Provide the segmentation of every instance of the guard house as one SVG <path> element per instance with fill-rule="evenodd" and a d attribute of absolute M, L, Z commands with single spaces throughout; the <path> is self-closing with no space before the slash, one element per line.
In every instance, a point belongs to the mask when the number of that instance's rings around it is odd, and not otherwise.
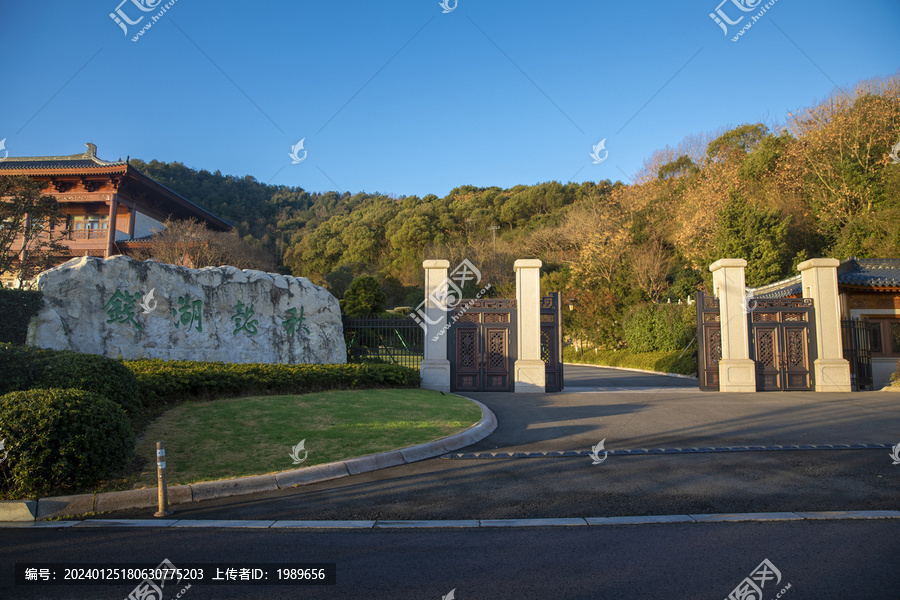
<path fill-rule="evenodd" d="M 65 156 L 9 157 L 0 162 L 0 176 L 26 175 L 45 184 L 44 194 L 55 196 L 66 219 L 53 233 L 63 233 L 62 243 L 69 249 L 69 254 L 60 257 L 59 264 L 75 257 L 88 255 L 104 258 L 118 254 L 127 254 L 129 247 L 140 244 L 141 240 L 164 228 L 162 222 L 168 218 L 181 219 L 194 218 L 216 231 L 229 231 L 230 224 L 145 175 L 124 161 L 111 162 L 97 158 L 97 146 L 89 142 L 85 153 Z M 14 244 L 11 251 L 21 253 L 21 245 Z"/>
<path fill-rule="evenodd" d="M 837 268 L 837 282 L 842 333 L 843 355 L 850 363 L 854 389 L 879 389 L 890 384 L 890 375 L 897 370 L 900 359 L 900 258 L 862 259 L 852 257 L 841 262 Z M 800 298 L 803 292 L 801 276 L 797 275 L 788 279 L 748 291 L 748 297 L 759 299 Z"/>

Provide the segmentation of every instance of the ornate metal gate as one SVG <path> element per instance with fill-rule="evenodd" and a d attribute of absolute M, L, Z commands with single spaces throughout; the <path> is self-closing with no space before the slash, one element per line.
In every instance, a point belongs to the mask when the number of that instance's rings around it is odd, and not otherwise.
<path fill-rule="evenodd" d="M 560 292 L 551 292 L 548 296 L 541 298 L 540 319 L 541 356 L 545 364 L 545 392 L 560 392 L 564 386 L 562 352 L 562 327 L 560 307 Z"/>
<path fill-rule="evenodd" d="M 514 376 L 513 372 L 516 350 L 516 300 L 509 299 L 461 300 L 449 316 L 452 325 L 449 331 L 448 349 L 451 371 L 451 391 L 487 391 L 502 392 L 513 391 Z"/>
<path fill-rule="evenodd" d="M 708 297 L 702 292 L 697 292 L 697 312 L 698 372 L 699 388 L 704 391 L 719 391 L 719 361 L 722 355 L 721 322 L 718 299 L 714 297 Z"/>
<path fill-rule="evenodd" d="M 812 364 L 815 358 L 815 329 L 811 326 L 814 316 L 813 299 L 803 298 L 785 298 L 781 299 L 757 299 L 749 314 L 750 356 L 756 363 L 757 391 L 779 390 L 786 391 L 812 390 L 814 386 Z"/>
<path fill-rule="evenodd" d="M 852 386 L 857 390 L 872 389 L 873 385 L 873 372 L 871 352 L 871 326 L 866 319 L 847 319 L 841 321 L 843 340 L 843 357 L 848 360 L 850 365 Z"/>

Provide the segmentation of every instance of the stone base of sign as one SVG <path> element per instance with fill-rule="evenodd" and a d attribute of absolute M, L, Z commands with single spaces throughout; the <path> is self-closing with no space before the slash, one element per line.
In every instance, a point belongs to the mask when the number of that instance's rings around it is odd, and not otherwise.
<path fill-rule="evenodd" d="M 545 363 L 541 360 L 516 360 L 514 367 L 514 371 L 515 393 L 545 393 L 545 380 L 546 368 Z"/>
<path fill-rule="evenodd" d="M 844 359 L 818 359 L 814 361 L 815 379 L 815 391 L 820 392 L 848 392 L 852 391 L 850 370 L 848 361 Z"/>
<path fill-rule="evenodd" d="M 722 392 L 756 392 L 756 366 L 754 361 L 749 359 L 721 359 L 719 363 L 720 384 L 719 389 Z"/>
<path fill-rule="evenodd" d="M 420 388 L 446 392 L 450 392 L 450 365 L 449 360 L 429 359 L 421 361 L 419 368 L 421 377 Z"/>

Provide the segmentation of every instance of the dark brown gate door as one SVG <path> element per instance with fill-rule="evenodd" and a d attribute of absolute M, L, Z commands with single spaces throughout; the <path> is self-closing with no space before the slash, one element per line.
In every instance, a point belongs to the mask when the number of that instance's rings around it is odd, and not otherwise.
<path fill-rule="evenodd" d="M 560 292 L 551 292 L 548 296 L 541 298 L 540 320 L 541 357 L 545 364 L 545 392 L 557 392 L 562 390 L 564 386 L 562 352 L 562 327 L 560 307 Z"/>
<path fill-rule="evenodd" d="M 756 363 L 757 390 L 762 391 L 806 391 L 814 389 L 811 365 L 814 359 L 815 342 L 811 325 L 813 310 L 811 300 L 803 299 L 777 299 L 773 300 L 757 300 L 757 305 L 749 314 L 751 345 L 751 357 Z"/>
<path fill-rule="evenodd" d="M 714 297 L 708 297 L 702 292 L 697 293 L 697 329 L 698 351 L 698 372 L 699 388 L 704 391 L 719 391 L 719 364 L 722 354 L 721 329 L 721 322 L 718 299 Z"/>
<path fill-rule="evenodd" d="M 455 319 L 451 326 L 449 350 L 451 373 L 451 391 L 483 391 L 504 392 L 513 391 L 513 374 L 515 339 L 515 301 L 505 300 L 463 300 L 450 318 Z"/>

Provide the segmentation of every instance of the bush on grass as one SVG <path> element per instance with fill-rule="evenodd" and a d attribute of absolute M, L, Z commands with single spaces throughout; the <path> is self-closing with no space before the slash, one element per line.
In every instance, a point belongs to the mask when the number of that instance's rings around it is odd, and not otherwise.
<path fill-rule="evenodd" d="M 60 388 L 69 389 L 82 389 L 97 393 L 121 406 L 127 413 L 133 414 L 140 408 L 137 378 L 121 361 L 97 355 L 44 349 L 0 343 L 0 371 L 8 374 L 0 384 L 0 394 L 15 390 Z"/>
<path fill-rule="evenodd" d="M 194 399 L 252 394 L 293 394 L 338 389 L 367 388 L 416 388 L 420 381 L 419 373 L 413 369 L 395 365 L 371 364 L 347 364 L 343 365 L 238 363 L 149 360 L 124 361 L 125 366 L 133 371 L 138 380 L 144 405 L 150 407 L 186 399 Z"/>
<path fill-rule="evenodd" d="M 5 441 L 6 460 L 0 464 L 0 486 L 7 497 L 18 498 L 42 496 L 91 486 L 126 465 L 133 455 L 133 438 L 131 426 L 125 413 L 119 405 L 95 393 L 74 389 L 40 389 L 11 392 L 0 397 L 0 438 Z"/>

